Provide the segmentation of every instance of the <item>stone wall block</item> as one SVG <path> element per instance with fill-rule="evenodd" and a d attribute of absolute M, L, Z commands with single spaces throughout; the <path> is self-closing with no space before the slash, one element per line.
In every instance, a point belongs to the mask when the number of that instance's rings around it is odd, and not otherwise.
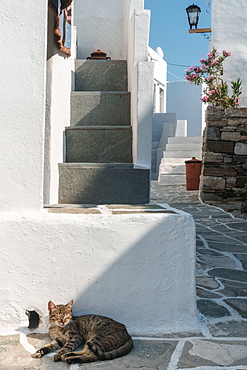
<path fill-rule="evenodd" d="M 234 153 L 237 155 L 247 155 L 247 143 L 236 143 L 236 144 L 234 148 Z"/>
<path fill-rule="evenodd" d="M 235 132 L 222 132 L 221 135 L 221 139 L 227 141 L 239 141 L 241 140 L 241 136 L 240 132 L 239 132 L 233 131 Z"/>
<path fill-rule="evenodd" d="M 221 128 L 220 131 L 223 132 L 236 132 L 237 131 L 237 127 L 235 126 L 226 126 L 228 127 Z"/>
<path fill-rule="evenodd" d="M 247 124 L 240 124 L 242 125 L 238 125 L 237 130 L 243 134 L 243 135 L 247 135 Z"/>
<path fill-rule="evenodd" d="M 228 177 L 226 180 L 226 188 L 234 188 L 236 185 L 237 181 L 236 177 Z"/>
<path fill-rule="evenodd" d="M 247 123 L 247 118 L 239 118 L 235 117 L 233 118 L 228 118 L 227 121 L 227 125 L 230 126 L 246 125 Z"/>
<path fill-rule="evenodd" d="M 217 177 L 211 176 L 203 176 L 202 182 L 201 186 L 202 190 L 214 191 L 215 190 L 222 190 L 225 188 L 225 184 L 226 182 L 224 178 Z"/>
<path fill-rule="evenodd" d="M 232 163 L 233 161 L 232 157 L 230 156 L 224 156 L 223 162 L 226 163 Z"/>
<path fill-rule="evenodd" d="M 247 178 L 245 177 L 240 177 L 242 178 L 238 178 L 236 182 L 236 187 L 239 188 L 245 188 Z"/>
<path fill-rule="evenodd" d="M 227 120 L 225 119 L 221 119 L 223 120 L 211 120 L 207 121 L 207 127 L 227 127 Z"/>
<path fill-rule="evenodd" d="M 204 159 L 204 163 L 211 163 L 209 162 L 218 163 L 222 163 L 223 161 L 223 154 L 219 153 L 209 152 L 205 152 Z"/>
<path fill-rule="evenodd" d="M 224 111 L 221 107 L 215 107 L 209 106 L 207 107 L 206 116 L 206 120 L 209 121 L 215 121 L 219 120 L 220 121 L 222 119 Z"/>
<path fill-rule="evenodd" d="M 226 109 L 225 110 L 225 115 L 231 117 L 243 117 L 247 118 L 247 108 L 228 108 Z"/>
<path fill-rule="evenodd" d="M 225 177 L 232 176 L 232 177 L 237 175 L 237 171 L 236 170 L 231 168 L 213 167 L 204 167 L 204 169 L 203 174 L 206 176 L 223 177 Z"/>
<path fill-rule="evenodd" d="M 233 159 L 233 161 L 236 163 L 243 163 L 243 164 L 247 163 L 247 155 L 245 156 L 240 156 L 236 155 L 236 157 L 234 154 Z"/>
<path fill-rule="evenodd" d="M 233 153 L 234 151 L 234 142 L 221 141 L 217 141 L 217 142 L 212 141 L 210 142 L 206 142 L 205 147 L 205 151 L 213 152 L 218 153 Z"/>
<path fill-rule="evenodd" d="M 222 197 L 218 194 L 216 194 L 213 192 L 202 192 L 204 193 L 200 193 L 200 197 L 203 202 L 221 202 L 223 201 Z"/>
<path fill-rule="evenodd" d="M 220 140 L 221 137 L 220 130 L 218 127 L 208 127 L 206 130 L 206 140 Z"/>

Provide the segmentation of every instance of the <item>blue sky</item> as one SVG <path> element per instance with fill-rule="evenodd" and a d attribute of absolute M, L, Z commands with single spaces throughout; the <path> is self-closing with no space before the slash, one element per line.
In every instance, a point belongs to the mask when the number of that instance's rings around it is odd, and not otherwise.
<path fill-rule="evenodd" d="M 199 20 L 198 28 L 207 28 L 211 27 L 211 8 L 209 5 L 210 0 L 156 0 L 145 0 L 145 9 L 151 10 L 151 22 L 149 46 L 155 50 L 158 46 L 162 48 L 165 54 L 164 58 L 168 63 L 168 81 L 176 81 L 180 80 L 174 76 L 184 79 L 184 70 L 187 67 L 174 66 L 170 64 L 173 64 L 189 66 L 194 65 L 200 65 L 199 60 L 205 57 L 210 48 L 209 41 L 201 34 L 188 34 L 189 25 L 185 9 L 190 5 L 195 4 L 201 8 L 201 12 Z M 210 35 L 210 32 L 205 35 Z"/>

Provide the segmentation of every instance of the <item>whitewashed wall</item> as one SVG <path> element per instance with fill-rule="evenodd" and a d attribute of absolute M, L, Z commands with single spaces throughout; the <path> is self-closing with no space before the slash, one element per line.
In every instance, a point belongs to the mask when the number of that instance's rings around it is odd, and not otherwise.
<path fill-rule="evenodd" d="M 100 0 L 94 0 L 90 1 L 86 0 L 75 1 L 74 7 L 75 9 L 75 22 L 78 32 L 78 59 L 85 59 L 90 56 L 91 53 L 98 49 L 99 49 L 105 52 L 113 59 L 118 60 L 127 59 L 124 41 L 126 37 L 123 37 L 125 33 L 124 17 L 125 1 L 121 0 L 108 0 L 104 1 Z"/>
<path fill-rule="evenodd" d="M 71 87 L 73 83 L 74 60 L 76 52 L 75 48 L 76 42 L 76 29 L 73 29 L 73 35 L 71 52 L 72 56 L 68 57 L 59 51 L 58 47 L 54 40 L 53 30 L 54 30 L 54 14 L 49 10 L 48 13 L 48 46 L 47 50 L 46 99 L 45 135 L 44 160 L 44 205 L 54 204 L 58 204 L 58 192 L 59 178 L 58 163 L 63 163 L 65 154 L 64 141 L 64 131 L 65 127 L 70 125 L 70 101 Z"/>
<path fill-rule="evenodd" d="M 0 91 L 1 132 L 0 139 L 1 154 L 0 167 L 0 210 L 40 209 L 43 205 L 43 161 L 45 110 L 46 50 L 46 40 L 47 6 L 46 2 L 41 1 L 38 7 L 33 6 L 33 0 L 28 0 L 24 2 L 16 1 L 14 5 L 7 0 L 2 0 L 0 16 L 1 28 L 1 48 L 0 69 L 1 78 Z"/>
<path fill-rule="evenodd" d="M 180 81 L 176 82 L 167 82 L 167 113 L 177 113 L 178 120 L 187 120 L 187 136 L 201 136 L 203 132 L 205 125 L 205 113 L 206 105 L 202 103 L 200 99 L 202 95 L 202 86 L 193 85 L 186 81 Z"/>
<path fill-rule="evenodd" d="M 166 111 L 167 89 L 166 85 L 167 83 L 167 62 L 163 59 L 163 55 L 164 55 L 162 50 L 159 46 L 155 51 L 149 47 L 148 50 L 149 61 L 152 61 L 154 64 L 154 113 L 165 113 Z M 162 97 L 161 94 L 161 90 L 162 92 Z"/>
<path fill-rule="evenodd" d="M 247 70 L 245 67 L 247 63 L 247 45 L 246 47 L 247 37 L 246 17 L 247 11 L 247 2 L 244 0 L 228 0 L 222 5 L 222 0 L 212 0 L 212 37 L 211 46 L 214 47 L 220 51 L 225 50 L 231 52 L 232 56 L 228 58 L 225 62 L 224 77 L 227 82 L 236 81 L 239 77 L 243 82 L 243 89 L 241 107 L 247 107 Z"/>
<path fill-rule="evenodd" d="M 45 211 L 26 214 L 0 213 L 1 254 L 2 258 L 0 273 L 0 335 L 19 332 L 29 324 L 24 310 L 36 310 L 42 317 L 43 324 L 47 323 L 47 301 L 52 300 L 56 303 L 66 303 L 73 298 L 75 302 L 74 313 L 78 315 L 91 313 L 105 315 L 124 323 L 132 334 L 141 335 L 161 335 L 171 332 L 193 332 L 198 329 L 195 293 L 195 226 L 191 216 L 182 212 L 170 214 L 154 212 L 112 215 L 107 209 L 104 214 L 49 214 Z M 42 325 L 38 331 L 47 331 L 47 325 Z"/>
<path fill-rule="evenodd" d="M 131 120 L 133 131 L 133 159 L 136 164 L 151 168 L 152 133 L 153 99 L 154 66 L 152 62 L 148 62 L 148 47 L 150 20 L 150 12 L 147 10 L 139 9 L 133 11 L 129 23 L 128 61 L 128 71 L 129 89 L 131 92 Z"/>

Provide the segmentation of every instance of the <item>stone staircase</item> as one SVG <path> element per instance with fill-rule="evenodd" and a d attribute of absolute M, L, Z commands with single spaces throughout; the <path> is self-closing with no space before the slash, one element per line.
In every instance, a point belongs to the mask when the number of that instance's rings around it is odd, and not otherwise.
<path fill-rule="evenodd" d="M 161 161 L 159 172 L 159 178 L 158 180 L 161 185 L 186 185 L 186 180 L 185 161 L 189 160 L 193 157 L 196 157 L 196 159 L 201 159 L 202 155 L 202 136 L 195 136 L 193 137 L 169 137 L 167 146 L 166 144 L 166 149 L 163 153 L 163 157 Z"/>
<path fill-rule="evenodd" d="M 65 128 L 66 163 L 59 164 L 59 203 L 65 204 L 143 204 L 149 202 L 150 184 L 150 169 L 138 168 L 133 164 L 132 151 L 132 130 L 130 122 L 130 95 L 127 82 L 127 61 L 95 61 L 77 60 L 75 68 L 75 91 L 71 93 L 71 119 L 70 126 Z"/>
<path fill-rule="evenodd" d="M 166 147 L 167 141 L 169 136 L 175 136 L 176 132 L 177 119 L 177 115 L 174 113 L 155 113 L 153 118 L 152 131 L 152 161 L 151 174 L 152 180 L 158 180 L 160 162 L 163 156 L 163 153 Z"/>

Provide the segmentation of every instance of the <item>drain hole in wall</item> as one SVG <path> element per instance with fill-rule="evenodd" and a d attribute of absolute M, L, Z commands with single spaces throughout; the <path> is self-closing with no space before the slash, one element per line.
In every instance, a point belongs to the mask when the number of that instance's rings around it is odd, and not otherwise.
<path fill-rule="evenodd" d="M 29 323 L 28 328 L 33 329 L 38 328 L 40 321 L 40 317 L 38 313 L 34 310 L 31 311 L 27 310 L 25 312 L 29 319 Z"/>

